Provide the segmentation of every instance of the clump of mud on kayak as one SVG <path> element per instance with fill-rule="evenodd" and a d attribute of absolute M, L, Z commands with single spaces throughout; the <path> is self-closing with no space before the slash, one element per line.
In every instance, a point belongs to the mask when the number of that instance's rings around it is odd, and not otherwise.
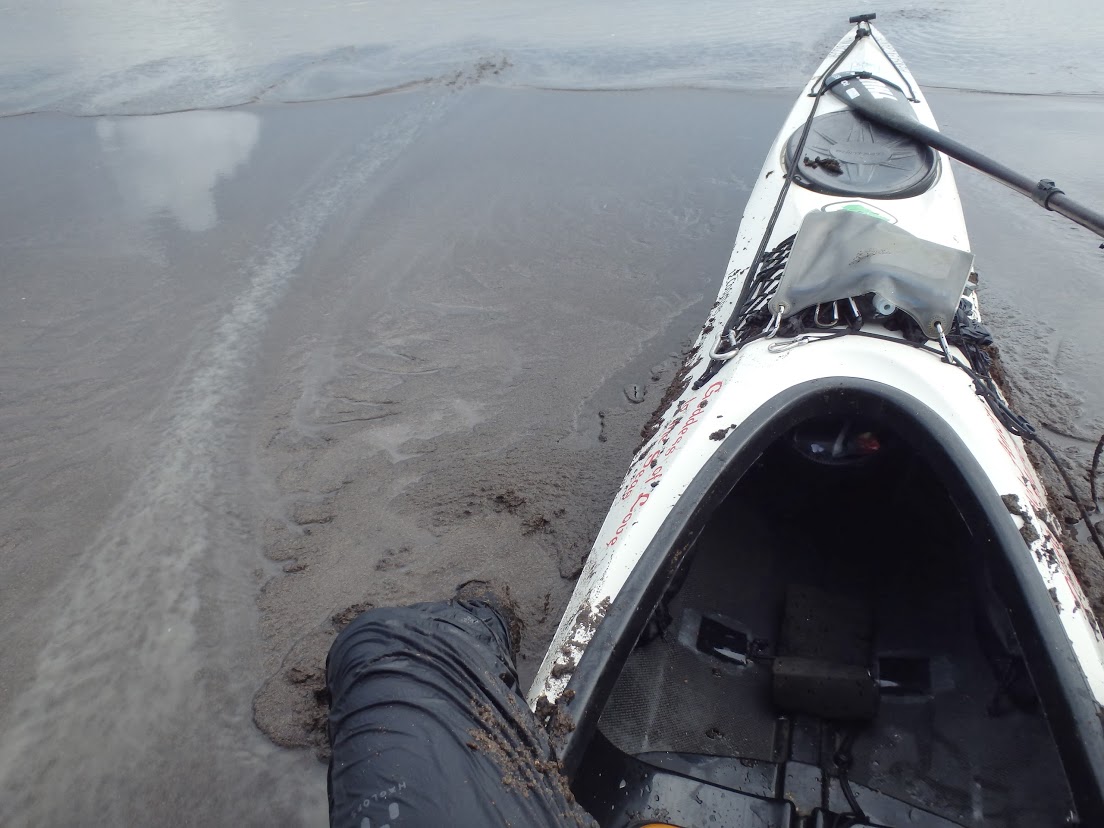
<path fill-rule="evenodd" d="M 686 354 L 682 365 L 674 377 L 650 418 L 640 431 L 641 441 L 637 448 L 638 453 L 660 429 L 667 410 L 679 399 L 690 383 L 693 370 L 700 362 L 700 358 L 695 358 L 698 349 L 691 349 Z"/>

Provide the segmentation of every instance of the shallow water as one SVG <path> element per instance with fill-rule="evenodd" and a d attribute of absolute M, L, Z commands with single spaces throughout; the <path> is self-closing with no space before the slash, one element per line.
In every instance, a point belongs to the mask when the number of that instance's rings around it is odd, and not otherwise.
<path fill-rule="evenodd" d="M 325 816 L 323 771 L 309 752 L 277 749 L 252 726 L 253 714 L 278 742 L 309 745 L 312 699 L 290 670 L 318 670 L 336 611 L 365 600 L 379 604 L 447 595 L 460 580 L 491 575 L 512 582 L 528 624 L 523 674 L 530 674 L 680 345 L 696 332 L 721 276 L 751 182 L 799 84 L 842 33 L 846 16 L 801 3 L 779 14 L 703 2 L 678 13 L 657 4 L 521 13 L 490 4 L 328 4 L 306 15 L 286 4 L 16 4 L 6 10 L 0 102 L 4 111 L 44 111 L 0 121 L 0 263 L 0 429 L 0 555 L 7 575 L 0 583 L 0 823 L 321 823 Z M 983 310 L 999 335 L 1016 389 L 1076 458 L 1104 427 L 1101 254 L 1094 240 L 988 180 L 958 173 L 983 289 Z M 883 28 L 924 84 L 1082 93 L 1104 89 L 1094 50 L 1101 13 L 1071 4 L 1058 70 L 1036 19 L 1014 9 L 981 4 L 883 14 Z M 1104 127 L 1102 99 L 1092 95 L 1006 96 L 933 89 L 930 100 L 945 130 L 1091 201 L 1104 186 L 1093 140 Z M 402 94 L 338 99 L 430 77 Z M 636 92 L 549 91 L 538 86 L 644 88 Z M 121 113 L 199 110 L 134 118 Z"/>
<path fill-rule="evenodd" d="M 184 4 L 143 0 L 17 0 L 6 5 L 0 39 L 0 113 L 49 110 L 86 114 L 150 113 L 236 105 L 258 101 L 289 101 L 365 95 L 405 84 L 448 79 L 484 61 L 509 67 L 492 80 L 505 85 L 562 88 L 642 88 L 691 86 L 789 89 L 803 82 L 838 37 L 855 4 L 798 0 L 781 10 L 767 4 L 695 0 L 686 3 L 636 2 L 585 3 L 578 0 L 525 8 L 490 0 L 397 2 L 354 0 L 305 5 L 285 0 L 195 0 Z M 1104 12 L 1087 0 L 1062 0 L 1045 6 L 987 0 L 940 5 L 904 0 L 888 9 L 872 3 L 884 31 L 926 85 L 996 91 L 1080 94 L 1104 92 L 1104 69 L 1097 57 L 1104 35 Z"/>

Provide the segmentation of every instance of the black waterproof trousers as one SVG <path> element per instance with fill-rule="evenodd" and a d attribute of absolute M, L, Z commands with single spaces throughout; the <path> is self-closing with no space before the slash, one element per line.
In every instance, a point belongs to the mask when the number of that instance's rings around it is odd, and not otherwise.
<path fill-rule="evenodd" d="M 331 694 L 329 796 L 331 825 L 343 828 L 379 828 L 516 826 L 523 828 L 596 824 L 575 802 L 561 774 L 545 730 L 539 726 L 520 693 L 506 625 L 495 610 L 482 602 L 453 601 L 369 610 L 354 620 L 335 640 L 327 660 L 327 683 Z"/>

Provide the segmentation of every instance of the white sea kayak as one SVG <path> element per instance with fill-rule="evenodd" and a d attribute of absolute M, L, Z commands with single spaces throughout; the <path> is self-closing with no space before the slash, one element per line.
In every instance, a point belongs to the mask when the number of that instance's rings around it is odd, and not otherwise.
<path fill-rule="evenodd" d="M 848 99 L 875 99 L 931 129 L 937 126 L 922 91 L 889 42 L 861 15 L 805 87 L 771 147 L 747 205 L 717 301 L 632 460 L 531 690 L 529 702 L 561 741 L 562 758 L 576 794 L 602 825 L 939 826 L 1104 825 L 1104 637 L 1071 570 L 1048 499 L 1020 439 L 1029 426 L 1009 409 L 988 374 L 991 341 L 981 324 L 973 259 L 952 170 L 945 155 L 858 116 Z"/>

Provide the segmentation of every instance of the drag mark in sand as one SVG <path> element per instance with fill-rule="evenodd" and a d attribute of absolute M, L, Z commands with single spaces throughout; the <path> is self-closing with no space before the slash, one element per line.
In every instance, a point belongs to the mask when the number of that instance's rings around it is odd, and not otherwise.
<path fill-rule="evenodd" d="M 251 639 L 255 625 L 255 586 L 249 574 L 261 559 L 251 536 L 247 473 L 235 461 L 234 443 L 241 439 L 241 389 L 247 385 L 259 339 L 272 311 L 332 215 L 363 194 L 362 189 L 449 108 L 454 93 L 446 92 L 421 101 L 363 141 L 344 162 L 330 166 L 287 217 L 269 228 L 267 248 L 243 269 L 247 287 L 179 370 L 174 389 L 154 415 L 164 438 L 55 595 L 56 622 L 42 649 L 32 683 L 14 705 L 0 741 L 0 823 L 58 824 L 85 821 L 122 825 L 140 802 L 150 802 L 150 787 L 165 791 L 167 810 L 171 802 L 196 804 L 195 778 L 180 769 L 198 766 L 213 777 L 231 770 L 240 780 L 247 764 L 253 776 L 276 773 L 250 755 L 249 714 Z M 256 818 L 261 804 L 243 802 L 240 807 Z M 243 778 L 242 792 L 259 786 Z M 276 797 L 270 787 L 265 798 L 269 806 Z"/>

